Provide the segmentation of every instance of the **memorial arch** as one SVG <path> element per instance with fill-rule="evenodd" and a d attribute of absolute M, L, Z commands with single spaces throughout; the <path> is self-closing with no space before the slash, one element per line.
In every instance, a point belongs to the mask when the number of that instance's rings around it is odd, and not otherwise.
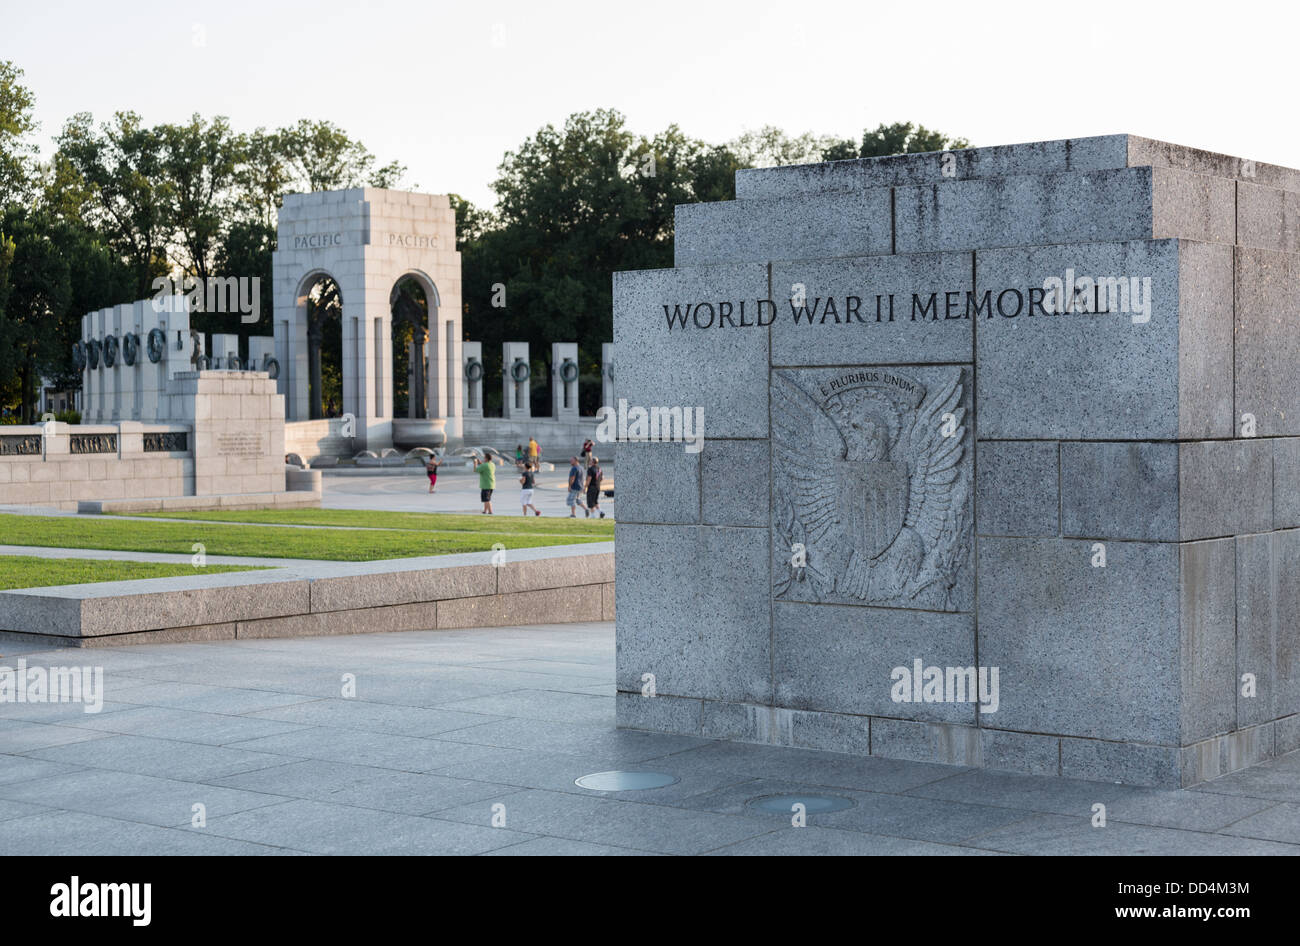
<path fill-rule="evenodd" d="M 310 291 L 325 278 L 337 283 L 341 332 L 341 412 L 356 417 L 355 442 L 356 448 L 378 451 L 393 444 L 394 394 L 393 312 L 402 283 L 417 285 L 426 307 L 427 365 L 421 372 L 420 408 L 413 415 L 408 408 L 398 420 L 425 417 L 444 430 L 448 442 L 462 438 L 461 261 L 455 246 L 455 218 L 448 197 L 372 188 L 346 190 L 286 195 L 279 217 L 278 247 L 273 256 L 275 304 L 274 330 L 279 389 L 286 397 L 287 422 L 305 421 L 312 418 L 311 380 L 317 348 L 309 334 Z"/>

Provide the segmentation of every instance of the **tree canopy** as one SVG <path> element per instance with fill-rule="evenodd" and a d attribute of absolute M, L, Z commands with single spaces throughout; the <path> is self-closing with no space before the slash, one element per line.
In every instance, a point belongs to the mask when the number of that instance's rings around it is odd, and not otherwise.
<path fill-rule="evenodd" d="M 41 377 L 73 388 L 80 382 L 70 354 L 82 314 L 151 295 L 156 277 L 261 277 L 261 322 L 249 326 L 237 314 L 197 313 L 192 322 L 201 331 L 268 335 L 272 322 L 272 261 L 278 207 L 284 194 L 362 186 L 399 187 L 406 169 L 396 160 L 383 165 L 363 144 L 329 121 L 303 119 L 277 129 L 240 132 L 223 116 L 152 125 L 127 109 L 98 124 L 90 113 L 75 113 L 55 136 L 51 159 L 38 161 L 33 95 L 17 66 L 0 60 L 0 404 L 31 420 Z M 866 129 L 860 141 L 806 132 L 792 136 L 770 125 L 720 144 L 692 138 L 674 124 L 653 135 L 637 134 L 618 110 L 600 109 L 572 114 L 560 127 L 548 123 L 502 158 L 494 183 L 495 207 L 483 209 L 452 193 L 461 258 L 465 337 L 483 342 L 488 370 L 499 367 L 501 341 L 529 341 L 539 364 L 548 360 L 550 341 L 577 339 L 585 382 L 595 382 L 601 342 L 612 338 L 612 272 L 672 266 L 674 209 L 679 204 L 732 199 L 737 169 L 966 147 L 967 141 L 907 122 Z M 313 306 L 322 319 L 338 312 L 327 291 Z M 488 388 L 489 410 L 501 392 Z"/>

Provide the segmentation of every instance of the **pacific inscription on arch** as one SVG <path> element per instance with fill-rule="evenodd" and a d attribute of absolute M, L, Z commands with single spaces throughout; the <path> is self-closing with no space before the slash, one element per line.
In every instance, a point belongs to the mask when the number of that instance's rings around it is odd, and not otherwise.
<path fill-rule="evenodd" d="M 973 440 L 969 429 L 970 371 L 962 366 L 866 367 L 774 370 L 771 377 L 773 484 L 773 595 L 780 600 L 965 612 L 973 608 Z"/>

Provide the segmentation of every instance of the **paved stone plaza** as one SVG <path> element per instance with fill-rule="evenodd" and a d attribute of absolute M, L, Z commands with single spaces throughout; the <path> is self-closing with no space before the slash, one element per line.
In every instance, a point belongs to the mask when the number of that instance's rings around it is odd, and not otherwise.
<path fill-rule="evenodd" d="M 102 713 L 86 714 L 78 704 L 7 706 L 0 722 L 0 843 L 7 854 L 1058 854 L 1300 854 L 1300 752 L 1187 790 L 1171 791 L 614 729 L 614 626 L 603 623 L 285 640 L 141 646 L 98 651 L 19 652 L 12 643 L 2 647 L 4 661 L 91 662 L 104 668 L 106 697 Z M 754 797 L 799 791 L 835 795 L 855 803 L 845 811 L 808 817 L 807 828 L 745 806 Z M 573 784 L 582 775 L 615 769 L 662 771 L 679 779 L 664 789 L 619 793 L 591 792 Z M 355 674 L 356 698 L 341 698 L 342 675 Z M 1091 827 L 1092 806 L 1106 805 L 1108 826 Z M 206 827 L 192 827 L 195 804 L 205 806 Z M 505 827 L 491 827 L 497 804 L 504 805 Z"/>

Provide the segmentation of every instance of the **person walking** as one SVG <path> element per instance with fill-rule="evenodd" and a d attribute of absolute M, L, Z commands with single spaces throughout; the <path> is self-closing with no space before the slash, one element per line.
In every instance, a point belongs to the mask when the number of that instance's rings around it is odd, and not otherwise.
<path fill-rule="evenodd" d="M 479 477 L 480 497 L 483 504 L 482 514 L 490 515 L 494 513 L 492 505 L 492 495 L 495 488 L 495 466 L 489 458 L 484 456 L 479 464 L 474 468 Z"/>
<path fill-rule="evenodd" d="M 581 497 L 584 480 L 583 469 L 579 466 L 579 457 L 571 457 L 571 466 L 568 476 L 568 490 L 566 498 L 566 504 L 570 510 L 570 518 L 576 518 L 576 508 L 582 504 Z M 586 508 L 583 504 L 584 512 L 586 512 Z"/>
<path fill-rule="evenodd" d="M 533 503 L 536 470 L 532 464 L 526 464 L 523 472 L 520 478 L 522 514 L 527 517 L 530 507 L 536 516 L 540 516 L 541 512 Z"/>
<path fill-rule="evenodd" d="M 441 462 L 435 454 L 431 453 L 428 458 L 425 464 L 426 471 L 429 481 L 429 486 L 428 493 L 433 494 L 435 490 L 437 478 L 437 469 Z"/>
<path fill-rule="evenodd" d="M 587 518 L 594 512 L 599 512 L 600 518 L 605 518 L 605 513 L 599 509 L 600 484 L 603 474 L 599 466 L 598 458 L 593 455 L 586 474 L 587 502 Z"/>
<path fill-rule="evenodd" d="M 586 439 L 582 447 L 581 458 L 584 469 L 590 466 L 594 450 L 594 442 L 590 439 Z"/>

